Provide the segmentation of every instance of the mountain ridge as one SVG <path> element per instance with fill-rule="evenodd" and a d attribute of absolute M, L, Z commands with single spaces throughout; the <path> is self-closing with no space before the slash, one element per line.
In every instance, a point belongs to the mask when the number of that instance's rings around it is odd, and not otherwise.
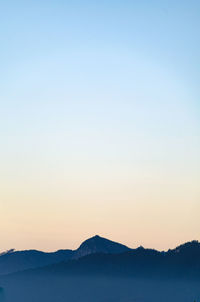
<path fill-rule="evenodd" d="M 87 255 L 76 259 L 71 259 L 66 262 L 56 263 L 51 265 L 22 272 L 21 274 L 30 275 L 53 275 L 80 276 L 95 276 L 129 277 L 133 278 L 170 279 L 200 280 L 200 243 L 197 244 L 191 241 L 180 246 L 188 246 L 193 249 L 194 246 L 197 246 L 196 257 L 193 256 L 193 250 L 191 254 L 187 252 L 182 255 L 174 249 L 166 252 L 162 252 L 152 249 L 145 249 L 141 247 L 117 254 L 96 253 Z"/>
<path fill-rule="evenodd" d="M 147 249 L 141 246 L 135 249 L 132 249 L 122 244 L 118 243 L 97 235 L 85 240 L 81 244 L 76 250 L 59 250 L 55 252 L 45 252 L 34 250 L 17 251 L 11 250 L 7 253 L 0 254 L 0 275 L 9 274 L 19 271 L 24 271 L 30 269 L 35 269 L 58 264 L 63 262 L 67 264 L 70 260 L 73 263 L 83 263 L 78 260 L 84 258 L 83 262 L 90 258 L 89 262 L 97 255 L 109 255 L 104 258 L 107 259 L 122 259 L 122 258 L 127 260 L 128 255 L 132 255 L 132 258 L 141 260 L 142 258 L 149 266 L 148 259 L 154 262 L 154 257 L 158 263 L 163 256 L 169 260 L 170 266 L 180 262 L 182 263 L 187 260 L 194 268 L 195 264 L 192 261 L 197 258 L 200 259 L 200 243 L 196 240 L 184 243 L 178 246 L 174 249 L 170 249 L 167 251 L 158 251 L 154 249 Z M 118 255 L 127 255 L 122 257 L 123 256 L 118 257 Z"/>
<path fill-rule="evenodd" d="M 35 250 L 27 250 L 17 251 L 13 249 L 6 252 L 0 253 L 0 275 L 7 274 L 18 271 L 49 265 L 54 263 L 58 263 L 63 261 L 67 261 L 70 259 L 78 259 L 78 258 L 89 254 L 102 252 L 103 253 L 120 253 L 131 249 L 126 246 L 97 235 L 83 241 L 79 247 L 75 250 L 64 249 L 53 252 L 46 252 Z"/>

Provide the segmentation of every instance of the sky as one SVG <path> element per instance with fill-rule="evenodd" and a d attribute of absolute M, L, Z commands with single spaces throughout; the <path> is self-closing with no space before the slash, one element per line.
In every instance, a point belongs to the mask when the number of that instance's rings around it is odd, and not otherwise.
<path fill-rule="evenodd" d="M 200 185 L 200 93 L 199 89 L 200 69 L 200 2 L 196 0 L 159 0 L 122 1 L 116 0 L 96 1 L 40 0 L 28 1 L 0 0 L 0 231 L 0 250 L 11 249 L 36 249 L 51 251 L 63 248 L 77 248 L 83 240 L 97 234 L 128 245 L 133 248 L 140 245 L 165 250 L 194 239 L 200 240 Z"/>

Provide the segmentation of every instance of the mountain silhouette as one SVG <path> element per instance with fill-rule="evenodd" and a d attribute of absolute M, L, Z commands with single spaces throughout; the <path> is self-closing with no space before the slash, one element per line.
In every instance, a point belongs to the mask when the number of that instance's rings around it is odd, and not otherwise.
<path fill-rule="evenodd" d="M 1 263 L 7 258 L 4 264 L 7 266 L 7 271 L 15 269 L 15 273 L 0 276 L 0 286 L 4 289 L 3 291 L 7 302 L 36 302 L 59 302 L 72 301 L 95 302 L 109 301 L 128 302 L 133 301 L 150 302 L 148 301 L 160 302 L 179 301 L 188 302 L 200 299 L 199 285 L 200 283 L 200 243 L 197 241 L 188 242 L 166 252 L 162 252 L 152 249 L 146 249 L 142 247 L 134 249 L 130 249 L 119 244 L 98 236 L 95 236 L 83 242 L 77 250 L 63 250 L 53 253 L 44 253 L 36 251 L 31 251 L 13 252 L 0 256 Z M 21 270 L 26 266 L 32 265 L 32 269 Z M 53 262 L 46 265 L 47 260 Z M 15 262 L 19 260 L 18 267 Z"/>
<path fill-rule="evenodd" d="M 34 250 L 22 251 L 13 251 L 0 256 L 0 274 L 2 275 L 19 271 L 25 271 L 29 269 L 35 269 L 35 273 L 60 273 L 68 275 L 84 274 L 132 276 L 145 276 L 150 277 L 163 276 L 169 278 L 173 277 L 200 278 L 200 243 L 197 241 L 188 242 L 166 252 L 162 252 L 152 249 L 146 249 L 142 247 L 131 249 L 121 244 L 96 235 L 84 241 L 77 250 L 62 250 L 52 253 L 46 253 Z"/>
<path fill-rule="evenodd" d="M 175 278 L 200 280 L 200 243 L 196 241 L 193 241 L 180 246 L 173 250 L 170 250 L 166 252 L 161 252 L 151 249 L 146 249 L 141 247 L 120 253 L 91 253 L 85 256 L 78 258 L 74 258 L 64 262 L 57 263 L 44 267 L 33 270 L 22 272 L 22 274 L 52 274 L 72 276 L 73 275 L 80 276 L 85 275 L 89 276 L 93 275 L 98 276 L 110 276 L 142 278 L 165 278 L 163 279 Z"/>
<path fill-rule="evenodd" d="M 76 259 L 90 254 L 97 253 L 113 253 L 111 254 L 121 253 L 130 250 L 129 248 L 124 245 L 112 241 L 97 235 L 88 239 L 81 244 L 79 248 L 73 251 L 71 250 L 59 250 L 55 252 L 51 252 L 47 253 L 40 251 L 35 250 L 15 251 L 14 249 L 4 252 L 0 254 L 0 275 L 6 274 L 19 271 L 25 270 L 31 268 L 35 268 L 57 263 L 71 259 Z"/>
<path fill-rule="evenodd" d="M 70 250 L 60 250 L 55 252 L 49 253 L 47 253 L 35 250 L 16 251 L 12 250 L 7 253 L 2 253 L 2 255 L 0 255 L 0 275 L 6 274 L 18 271 L 26 270 L 26 269 L 39 267 L 51 264 L 69 260 L 72 256 L 73 252 Z"/>
<path fill-rule="evenodd" d="M 115 254 L 122 253 L 130 250 L 131 249 L 126 246 L 121 244 L 96 235 L 96 236 L 90 238 L 84 241 L 80 246 L 75 252 L 74 254 L 74 258 L 78 258 L 82 257 L 86 255 L 97 253 L 103 253 L 108 254 L 106 253 Z"/>

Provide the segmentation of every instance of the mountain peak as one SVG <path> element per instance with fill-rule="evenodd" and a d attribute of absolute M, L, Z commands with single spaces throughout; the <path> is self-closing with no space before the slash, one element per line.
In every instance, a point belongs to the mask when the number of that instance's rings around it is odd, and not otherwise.
<path fill-rule="evenodd" d="M 84 242 L 88 240 L 97 240 L 102 238 L 102 239 L 104 238 L 98 235 L 95 235 L 85 240 Z"/>
<path fill-rule="evenodd" d="M 107 239 L 98 235 L 96 235 L 84 241 L 80 246 L 75 252 L 75 258 L 78 258 L 89 254 L 96 253 L 110 253 L 114 254 L 126 252 L 126 251 L 131 250 L 126 246 L 121 244 Z"/>
<path fill-rule="evenodd" d="M 192 254 L 190 255 L 199 254 L 200 250 L 200 242 L 196 240 L 192 240 L 194 241 L 187 242 L 183 244 L 180 245 L 174 249 L 173 250 L 169 250 L 169 252 L 174 253 L 190 254 Z"/>

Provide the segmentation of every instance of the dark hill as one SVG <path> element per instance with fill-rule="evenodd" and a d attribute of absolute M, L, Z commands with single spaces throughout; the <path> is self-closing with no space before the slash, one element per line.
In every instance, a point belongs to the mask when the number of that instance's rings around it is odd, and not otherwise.
<path fill-rule="evenodd" d="M 86 255 L 97 253 L 103 253 L 108 254 L 106 253 L 115 254 L 122 253 L 130 250 L 131 249 L 126 246 L 121 244 L 96 235 L 97 236 L 95 236 L 84 241 L 76 251 L 74 251 L 74 258 L 78 258 L 82 257 Z"/>
<path fill-rule="evenodd" d="M 60 250 L 55 252 L 49 253 L 47 253 L 35 250 L 27 250 L 23 251 L 14 251 L 7 253 L 2 254 L 0 257 L 0 275 L 6 274 L 18 271 L 26 270 L 26 269 L 39 267 L 44 266 L 51 264 L 69 260 L 72 256 L 73 252 L 70 250 Z"/>

